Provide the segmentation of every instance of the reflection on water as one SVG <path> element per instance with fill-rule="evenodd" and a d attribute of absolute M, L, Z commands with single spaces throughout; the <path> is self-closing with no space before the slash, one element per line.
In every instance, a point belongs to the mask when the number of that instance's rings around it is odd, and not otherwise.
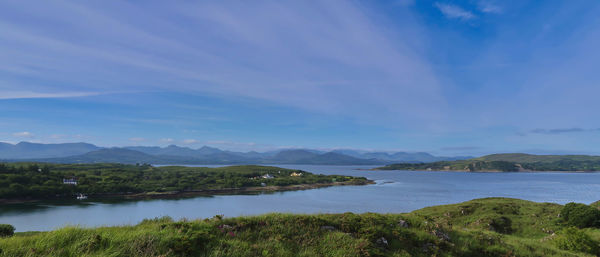
<path fill-rule="evenodd" d="M 357 213 L 370 212 L 391 213 L 406 212 L 432 205 L 455 203 L 481 197 L 510 197 L 542 202 L 566 203 L 572 201 L 590 203 L 600 199 L 600 173 L 575 174 L 571 173 L 473 173 L 357 170 L 371 167 L 359 166 L 278 165 L 286 168 L 301 169 L 316 173 L 364 176 L 376 181 L 375 185 L 330 187 L 308 190 L 281 192 L 253 195 L 223 195 L 163 200 L 143 200 L 139 201 L 111 199 L 79 201 L 75 200 L 0 205 L 0 223 L 12 224 L 20 231 L 48 230 L 67 225 L 93 226 L 135 224 L 146 218 L 158 217 L 167 215 L 177 219 L 185 217 L 191 219 L 211 217 L 218 214 L 227 216 L 254 215 L 272 212 L 299 213 L 330 213 L 353 212 Z"/>

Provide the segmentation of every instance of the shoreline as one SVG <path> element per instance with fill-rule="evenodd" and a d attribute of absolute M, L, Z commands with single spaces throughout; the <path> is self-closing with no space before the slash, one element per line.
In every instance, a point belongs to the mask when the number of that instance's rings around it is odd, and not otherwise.
<path fill-rule="evenodd" d="M 312 184 L 302 184 L 282 186 L 249 187 L 243 188 L 233 188 L 211 189 L 184 191 L 158 192 L 147 192 L 131 194 L 105 194 L 90 195 L 88 196 L 94 199 L 115 199 L 132 200 L 155 199 L 169 199 L 184 198 L 198 196 L 227 195 L 239 195 L 266 192 L 279 192 L 303 190 L 315 189 L 334 186 L 341 186 L 364 185 L 375 184 L 374 180 L 367 180 L 363 181 L 354 181 L 336 182 Z M 73 200 L 72 198 L 60 197 L 58 198 L 34 199 L 0 199 L 0 204 L 10 204 L 33 203 L 46 200 Z"/>

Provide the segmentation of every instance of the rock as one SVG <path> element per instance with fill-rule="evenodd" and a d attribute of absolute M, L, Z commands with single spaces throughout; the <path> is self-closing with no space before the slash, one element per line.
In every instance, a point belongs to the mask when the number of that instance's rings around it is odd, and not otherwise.
<path fill-rule="evenodd" d="M 404 228 L 408 228 L 410 225 L 407 221 L 400 219 L 398 223 L 398 225 Z"/>
<path fill-rule="evenodd" d="M 332 226 L 321 226 L 321 230 L 334 231 L 336 230 L 336 228 Z"/>
<path fill-rule="evenodd" d="M 430 252 L 431 250 L 435 250 L 437 247 L 436 248 L 435 244 L 431 243 L 427 243 L 422 246 L 422 251 L 425 252 Z"/>
<path fill-rule="evenodd" d="M 435 236 L 444 241 L 450 241 L 450 236 L 448 234 L 441 230 L 434 230 L 433 233 Z"/>
<path fill-rule="evenodd" d="M 387 246 L 388 245 L 388 241 L 383 237 L 382 237 L 378 239 L 377 239 L 376 243 L 378 244 Z"/>

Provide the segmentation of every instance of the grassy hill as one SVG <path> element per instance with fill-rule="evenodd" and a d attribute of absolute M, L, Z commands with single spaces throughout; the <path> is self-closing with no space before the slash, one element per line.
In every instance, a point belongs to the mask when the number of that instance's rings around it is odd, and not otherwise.
<path fill-rule="evenodd" d="M 484 157 L 475 158 L 472 160 L 493 161 L 503 161 L 519 163 L 549 163 L 565 161 L 588 162 L 600 162 L 600 156 L 578 155 L 537 155 L 518 153 L 508 153 L 506 154 L 495 154 L 483 156 Z"/>
<path fill-rule="evenodd" d="M 378 168 L 382 170 L 441 170 L 464 171 L 500 171 L 504 172 L 517 171 L 600 171 L 600 156 L 574 155 L 536 155 L 516 153 L 508 154 L 494 154 L 466 160 L 446 161 L 427 163 L 405 163 L 393 164 Z"/>
<path fill-rule="evenodd" d="M 538 203 L 514 199 L 498 198 L 485 198 L 457 204 L 430 207 L 405 214 L 354 214 L 350 213 L 310 215 L 272 214 L 252 217 L 224 218 L 217 216 L 211 219 L 173 221 L 169 217 L 146 220 L 135 226 L 89 228 L 68 227 L 49 232 L 36 232 L 18 233 L 14 236 L 0 240 L 1 256 L 594 256 L 599 253 L 597 246 L 600 242 L 600 230 L 596 228 L 570 228 L 558 217 L 564 207 L 558 204 Z"/>
<path fill-rule="evenodd" d="M 71 198 L 80 193 L 95 197 L 115 196 L 140 197 L 148 196 L 155 197 L 199 193 L 232 193 L 236 191 L 257 188 L 264 191 L 286 189 L 285 187 L 301 185 L 320 186 L 343 183 L 348 184 L 365 184 L 369 182 L 365 179 L 347 176 L 313 174 L 309 172 L 269 166 L 248 165 L 221 167 L 217 168 L 170 166 L 156 167 L 148 165 L 102 164 L 47 164 L 25 163 L 0 163 L 0 201 L 10 201 L 49 198 Z M 77 185 L 64 184 L 63 179 L 76 179 Z M 301 173 L 301 176 L 292 176 L 293 173 Z M 268 174 L 270 178 L 262 178 Z"/>

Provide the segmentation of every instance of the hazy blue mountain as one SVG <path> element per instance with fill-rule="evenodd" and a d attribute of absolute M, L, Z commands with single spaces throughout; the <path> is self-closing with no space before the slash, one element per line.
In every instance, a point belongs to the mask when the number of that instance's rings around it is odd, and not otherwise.
<path fill-rule="evenodd" d="M 93 163 L 104 162 L 137 163 L 166 164 L 339 164 L 357 165 L 362 164 L 386 164 L 396 162 L 432 162 L 444 160 L 458 160 L 467 158 L 457 157 L 453 158 L 445 157 L 437 157 L 427 153 L 411 153 L 401 152 L 393 153 L 350 150 L 338 150 L 327 152 L 311 149 L 282 149 L 261 153 L 253 151 L 247 152 L 224 151 L 216 148 L 206 146 L 196 149 L 171 145 L 166 147 L 148 146 L 133 146 L 118 148 L 102 148 L 88 143 L 43 144 L 22 142 L 15 145 L 0 142 L 0 160 L 21 161 L 39 161 L 73 163 L 80 163 L 89 162 Z"/>
<path fill-rule="evenodd" d="M 397 152 L 393 153 L 383 152 L 376 152 L 360 151 L 348 149 L 339 149 L 332 152 L 348 155 L 356 158 L 365 159 L 374 159 L 391 161 L 398 162 L 406 162 L 410 163 L 419 162 L 430 162 L 450 160 L 459 160 L 473 158 L 472 156 L 445 157 L 434 156 L 428 153 L 424 152 Z"/>
<path fill-rule="evenodd" d="M 0 143 L 0 159 L 18 159 L 41 158 L 48 158 L 69 156 L 82 154 L 99 149 L 101 148 L 87 143 L 74 143 L 52 144 L 46 144 L 23 142 L 21 142 L 15 145 L 6 143 Z"/>
<path fill-rule="evenodd" d="M 278 162 L 287 163 L 295 163 L 301 160 L 304 160 L 312 158 L 318 156 L 318 154 L 305 150 L 285 150 L 278 153 L 269 159 L 269 160 L 273 160 L 275 162 L 280 163 Z"/>
<path fill-rule="evenodd" d="M 386 161 L 379 160 L 375 159 L 362 159 L 338 153 L 330 152 L 322 154 L 318 154 L 309 158 L 303 159 L 297 161 L 298 164 L 327 164 L 348 165 L 362 165 L 375 164 L 386 163 Z"/>

